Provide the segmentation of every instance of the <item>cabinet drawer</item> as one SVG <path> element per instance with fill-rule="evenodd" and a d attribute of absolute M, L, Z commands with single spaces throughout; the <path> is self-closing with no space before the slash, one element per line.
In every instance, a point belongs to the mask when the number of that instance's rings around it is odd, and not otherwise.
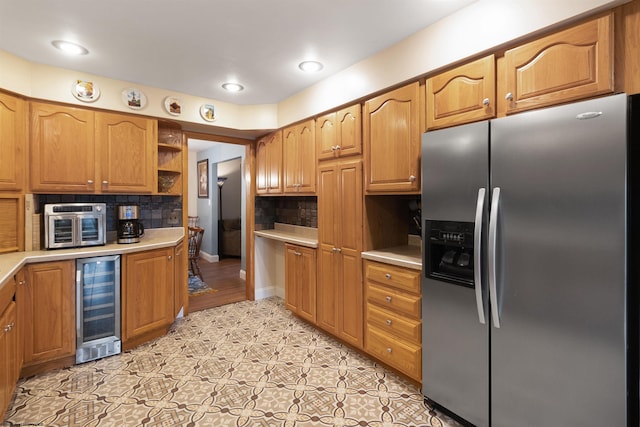
<path fill-rule="evenodd" d="M 367 320 L 368 324 L 380 329 L 396 337 L 408 340 L 417 345 L 421 345 L 421 322 L 403 317 L 389 311 L 381 309 L 372 304 L 367 304 Z"/>
<path fill-rule="evenodd" d="M 386 285 L 395 287 L 409 292 L 420 293 L 420 271 L 407 269 L 390 265 L 378 263 L 366 263 L 366 279 L 378 282 Z"/>
<path fill-rule="evenodd" d="M 366 338 L 365 336 L 366 349 L 370 354 L 387 364 L 405 373 L 411 377 L 419 381 L 421 380 L 421 347 L 396 339 L 372 326 L 366 327 Z"/>
<path fill-rule="evenodd" d="M 415 318 L 420 320 L 421 314 L 421 297 L 402 293 L 394 290 L 394 289 L 385 287 L 370 283 L 367 283 L 367 302 L 375 303 L 383 307 L 394 310 Z"/>

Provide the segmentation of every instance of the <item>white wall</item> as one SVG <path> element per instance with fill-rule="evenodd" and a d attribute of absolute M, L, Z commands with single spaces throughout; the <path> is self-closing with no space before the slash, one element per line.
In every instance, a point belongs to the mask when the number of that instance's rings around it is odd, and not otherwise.
<path fill-rule="evenodd" d="M 242 194 L 242 186 L 243 182 L 241 174 L 242 158 L 237 158 L 222 162 L 218 162 L 217 166 L 218 176 L 227 178 L 222 188 L 222 219 L 228 219 L 241 218 Z"/>

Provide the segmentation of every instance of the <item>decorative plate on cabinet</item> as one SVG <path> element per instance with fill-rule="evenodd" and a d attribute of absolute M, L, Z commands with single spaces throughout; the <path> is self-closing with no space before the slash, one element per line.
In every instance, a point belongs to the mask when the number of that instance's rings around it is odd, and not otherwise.
<path fill-rule="evenodd" d="M 215 121 L 216 117 L 215 116 L 215 110 L 214 105 L 210 104 L 203 104 L 200 108 L 200 114 L 205 121 L 211 122 Z"/>
<path fill-rule="evenodd" d="M 179 98 L 170 97 L 166 97 L 164 101 L 164 107 L 167 112 L 172 115 L 177 116 L 181 114 L 182 110 L 181 102 Z"/>
<path fill-rule="evenodd" d="M 72 86 L 71 91 L 74 97 L 81 101 L 86 102 L 94 102 L 99 98 L 100 94 L 100 90 L 95 82 L 80 80 L 76 80 Z"/>
<path fill-rule="evenodd" d="M 122 100 L 126 106 L 132 109 L 137 110 L 141 109 L 145 107 L 147 103 L 147 99 L 144 93 L 140 89 L 134 88 L 128 88 L 122 91 Z"/>

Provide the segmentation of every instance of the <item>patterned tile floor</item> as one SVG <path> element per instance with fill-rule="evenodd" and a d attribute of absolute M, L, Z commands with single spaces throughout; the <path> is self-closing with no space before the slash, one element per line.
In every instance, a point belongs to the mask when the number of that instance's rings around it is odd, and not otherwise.
<path fill-rule="evenodd" d="M 291 315 L 279 297 L 257 301 L 247 301 L 193 313 L 187 318 L 178 320 L 168 335 L 120 355 L 32 377 L 19 382 L 14 400 L 6 415 L 4 425 L 73 426 L 294 426 L 426 426 L 433 427 L 458 426 L 453 421 L 425 406 L 418 388 Z"/>

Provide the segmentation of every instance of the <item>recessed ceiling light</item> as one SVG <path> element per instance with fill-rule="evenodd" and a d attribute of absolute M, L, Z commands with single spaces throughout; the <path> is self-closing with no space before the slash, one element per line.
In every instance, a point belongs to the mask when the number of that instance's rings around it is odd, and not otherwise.
<path fill-rule="evenodd" d="M 75 43 L 70 42 L 61 40 L 52 40 L 52 45 L 58 49 L 63 51 L 63 52 L 75 55 L 85 55 L 89 53 L 88 49 L 82 46 Z"/>
<path fill-rule="evenodd" d="M 222 88 L 230 92 L 238 92 L 243 90 L 244 88 L 241 84 L 228 82 L 223 84 L 222 83 Z"/>
<path fill-rule="evenodd" d="M 317 61 L 302 61 L 298 66 L 302 71 L 309 72 L 317 72 L 323 69 L 323 64 Z"/>

